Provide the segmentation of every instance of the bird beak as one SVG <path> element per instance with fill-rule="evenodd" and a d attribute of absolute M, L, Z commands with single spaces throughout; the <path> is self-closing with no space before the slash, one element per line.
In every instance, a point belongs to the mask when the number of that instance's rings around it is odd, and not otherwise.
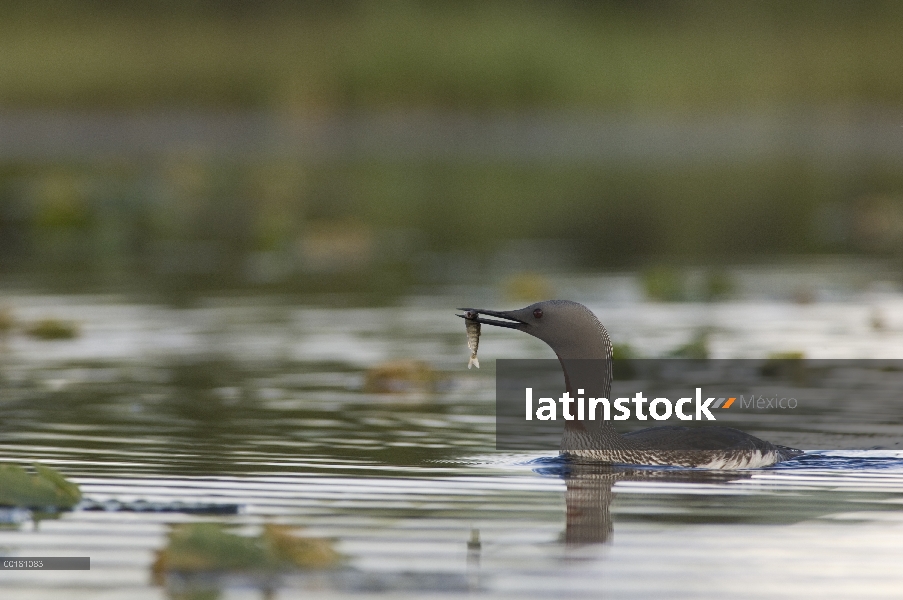
<path fill-rule="evenodd" d="M 462 318 L 472 318 L 471 315 L 476 316 L 476 321 L 482 324 L 490 325 L 515 329 L 521 329 L 527 323 L 511 315 L 513 311 L 496 311 L 472 308 L 458 308 L 466 313 L 457 315 Z M 504 321 L 482 318 L 483 314 L 508 320 Z"/>

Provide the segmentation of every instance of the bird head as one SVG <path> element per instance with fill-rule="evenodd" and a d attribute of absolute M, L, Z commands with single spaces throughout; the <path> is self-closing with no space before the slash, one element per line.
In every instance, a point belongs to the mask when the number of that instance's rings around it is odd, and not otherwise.
<path fill-rule="evenodd" d="M 523 308 L 509 311 L 498 311 L 474 308 L 458 309 L 466 312 L 459 317 L 475 319 L 482 324 L 514 329 L 522 331 L 543 341 L 562 359 L 607 359 L 611 357 L 611 343 L 607 332 L 593 313 L 582 304 L 565 300 L 548 300 L 535 303 Z M 484 317 L 497 317 L 493 320 Z"/>

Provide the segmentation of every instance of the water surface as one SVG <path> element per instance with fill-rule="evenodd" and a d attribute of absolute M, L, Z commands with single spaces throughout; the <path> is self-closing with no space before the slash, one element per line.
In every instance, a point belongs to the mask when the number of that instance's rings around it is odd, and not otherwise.
<path fill-rule="evenodd" d="M 495 309 L 514 305 L 477 290 L 411 298 L 389 308 L 336 307 L 337 302 L 300 304 L 288 298 L 210 297 L 180 308 L 119 297 L 7 293 L 2 300 L 22 323 L 50 316 L 79 322 L 81 334 L 75 340 L 38 341 L 15 331 L 0 342 L 3 417 L 0 421 L 0 459 L 20 463 L 38 461 L 56 467 L 81 485 L 86 499 L 75 511 L 37 521 L 21 510 L 1 513 L 0 550 L 8 556 L 88 555 L 92 571 L 0 572 L 4 598 L 184 598 L 178 588 L 154 586 L 149 568 L 172 523 L 208 520 L 231 523 L 250 533 L 267 521 L 298 526 L 313 535 L 333 538 L 349 563 L 338 572 L 287 576 L 270 591 L 271 597 L 381 595 L 417 597 L 478 593 L 487 597 L 898 597 L 903 587 L 903 452 L 892 449 L 844 450 L 814 448 L 795 461 L 764 470 L 725 473 L 567 464 L 549 455 L 504 453 L 494 450 L 494 358 L 550 358 L 547 347 L 515 331 L 483 331 L 480 371 L 468 371 L 463 327 L 450 311 L 466 296 Z M 903 297 L 896 292 L 837 295 L 815 304 L 798 305 L 779 297 L 720 303 L 653 304 L 637 301 L 627 280 L 573 280 L 570 296 L 590 304 L 619 342 L 628 341 L 645 356 L 662 356 L 706 326 L 713 356 L 745 357 L 799 350 L 811 357 L 894 357 L 903 342 Z M 366 370 L 391 359 L 424 360 L 439 374 L 433 386 L 397 394 L 367 392 Z M 247 580 L 219 581 L 221 598 L 261 598 L 266 593 Z M 873 327 L 875 311 L 881 311 L 883 327 Z"/>

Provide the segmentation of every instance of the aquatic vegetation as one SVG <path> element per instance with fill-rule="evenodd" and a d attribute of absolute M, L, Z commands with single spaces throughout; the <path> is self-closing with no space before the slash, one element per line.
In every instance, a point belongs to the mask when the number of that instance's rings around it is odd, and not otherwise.
<path fill-rule="evenodd" d="M 631 345 L 627 343 L 621 344 L 613 344 L 612 351 L 612 374 L 615 379 L 629 379 L 636 376 L 636 370 L 633 359 L 639 358 L 638 354 Z"/>
<path fill-rule="evenodd" d="M 656 267 L 647 270 L 642 273 L 641 280 L 643 289 L 648 299 L 660 301 L 673 302 L 681 301 L 685 299 L 684 283 L 680 273 L 675 269 L 667 267 Z"/>
<path fill-rule="evenodd" d="M 0 466 L 0 505 L 34 508 L 46 508 L 67 509 L 71 508 L 81 500 L 81 494 L 79 486 L 69 481 L 56 470 L 36 464 L 32 466 L 37 473 L 30 474 L 21 466 L 10 464 Z"/>
<path fill-rule="evenodd" d="M 333 547 L 333 542 L 327 539 L 299 536 L 296 528 L 271 524 L 265 525 L 261 534 L 255 537 L 245 536 L 230 532 L 227 525 L 220 523 L 191 523 L 174 525 L 169 533 L 167 546 L 158 552 L 152 570 L 155 582 L 162 583 L 167 573 L 195 574 L 206 573 L 256 574 L 297 570 L 328 569 L 339 565 L 344 558 Z"/>
<path fill-rule="evenodd" d="M 641 284 L 646 297 L 651 300 L 667 302 L 702 301 L 710 302 L 725 299 L 736 291 L 736 285 L 732 277 L 726 272 L 718 269 L 701 272 L 689 272 L 677 268 L 664 266 L 657 266 L 644 270 L 641 275 Z"/>
<path fill-rule="evenodd" d="M 370 393 L 399 393 L 432 391 L 440 378 L 438 374 L 424 361 L 414 360 L 396 360 L 382 363 L 368 369 L 365 378 L 364 391 Z"/>
<path fill-rule="evenodd" d="M 801 351 L 788 351 L 786 352 L 774 352 L 769 354 L 768 357 L 769 360 L 800 360 L 805 358 L 805 353 Z"/>
<path fill-rule="evenodd" d="M 337 566 L 343 559 L 342 555 L 334 549 L 332 539 L 306 537 L 297 535 L 297 529 L 282 525 L 268 524 L 264 527 L 262 538 L 276 558 L 282 563 L 301 569 L 325 569 Z"/>
<path fill-rule="evenodd" d="M 9 307 L 0 307 L 0 336 L 8 334 L 13 328 L 15 324 L 15 320 Z"/>
<path fill-rule="evenodd" d="M 804 361 L 805 357 L 805 353 L 801 351 L 786 351 L 784 352 L 774 352 L 770 354 L 765 362 L 760 368 L 760 372 L 762 376 L 776 379 L 788 380 L 793 382 L 798 385 L 802 385 L 806 382 L 808 374 L 808 370 Z"/>
<path fill-rule="evenodd" d="M 79 335 L 79 331 L 78 327 L 75 323 L 56 319 L 44 319 L 29 325 L 24 331 L 32 337 L 42 340 L 61 340 L 74 339 Z"/>
<path fill-rule="evenodd" d="M 670 357 L 696 359 L 705 359 L 709 357 L 708 341 L 709 331 L 705 329 L 701 329 L 695 333 L 693 337 L 689 342 L 674 349 L 670 354 Z"/>
<path fill-rule="evenodd" d="M 638 355 L 634 348 L 628 343 L 618 344 L 620 343 L 614 343 L 612 349 L 612 358 L 616 360 L 638 358 Z"/>
<path fill-rule="evenodd" d="M 724 299 L 734 293 L 736 286 L 734 281 L 728 273 L 722 270 L 715 270 L 707 272 L 703 283 L 702 296 L 704 300 L 709 301 Z"/>
<path fill-rule="evenodd" d="M 521 302 L 533 302 L 548 299 L 554 296 L 552 287 L 547 278 L 537 273 L 529 272 L 515 274 L 504 281 L 504 292 L 507 300 Z"/>

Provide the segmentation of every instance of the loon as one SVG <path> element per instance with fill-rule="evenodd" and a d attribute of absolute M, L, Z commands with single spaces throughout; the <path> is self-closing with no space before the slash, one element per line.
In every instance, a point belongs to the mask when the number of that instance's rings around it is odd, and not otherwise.
<path fill-rule="evenodd" d="M 586 421 L 566 421 L 561 444 L 562 455 L 593 461 L 622 464 L 658 465 L 727 470 L 761 468 L 791 459 L 802 454 L 800 450 L 773 444 L 736 429 L 716 426 L 691 428 L 678 426 L 654 427 L 621 435 L 606 420 Z M 567 391 L 571 393 L 578 388 L 601 390 L 605 398 L 609 397 L 612 378 L 612 346 L 608 333 L 591 310 L 579 303 L 563 300 L 547 300 L 517 310 L 499 311 L 469 308 L 463 317 L 475 319 L 482 324 L 509 328 L 522 331 L 543 341 L 555 352 L 562 366 Z M 498 319 L 485 319 L 484 314 Z"/>

